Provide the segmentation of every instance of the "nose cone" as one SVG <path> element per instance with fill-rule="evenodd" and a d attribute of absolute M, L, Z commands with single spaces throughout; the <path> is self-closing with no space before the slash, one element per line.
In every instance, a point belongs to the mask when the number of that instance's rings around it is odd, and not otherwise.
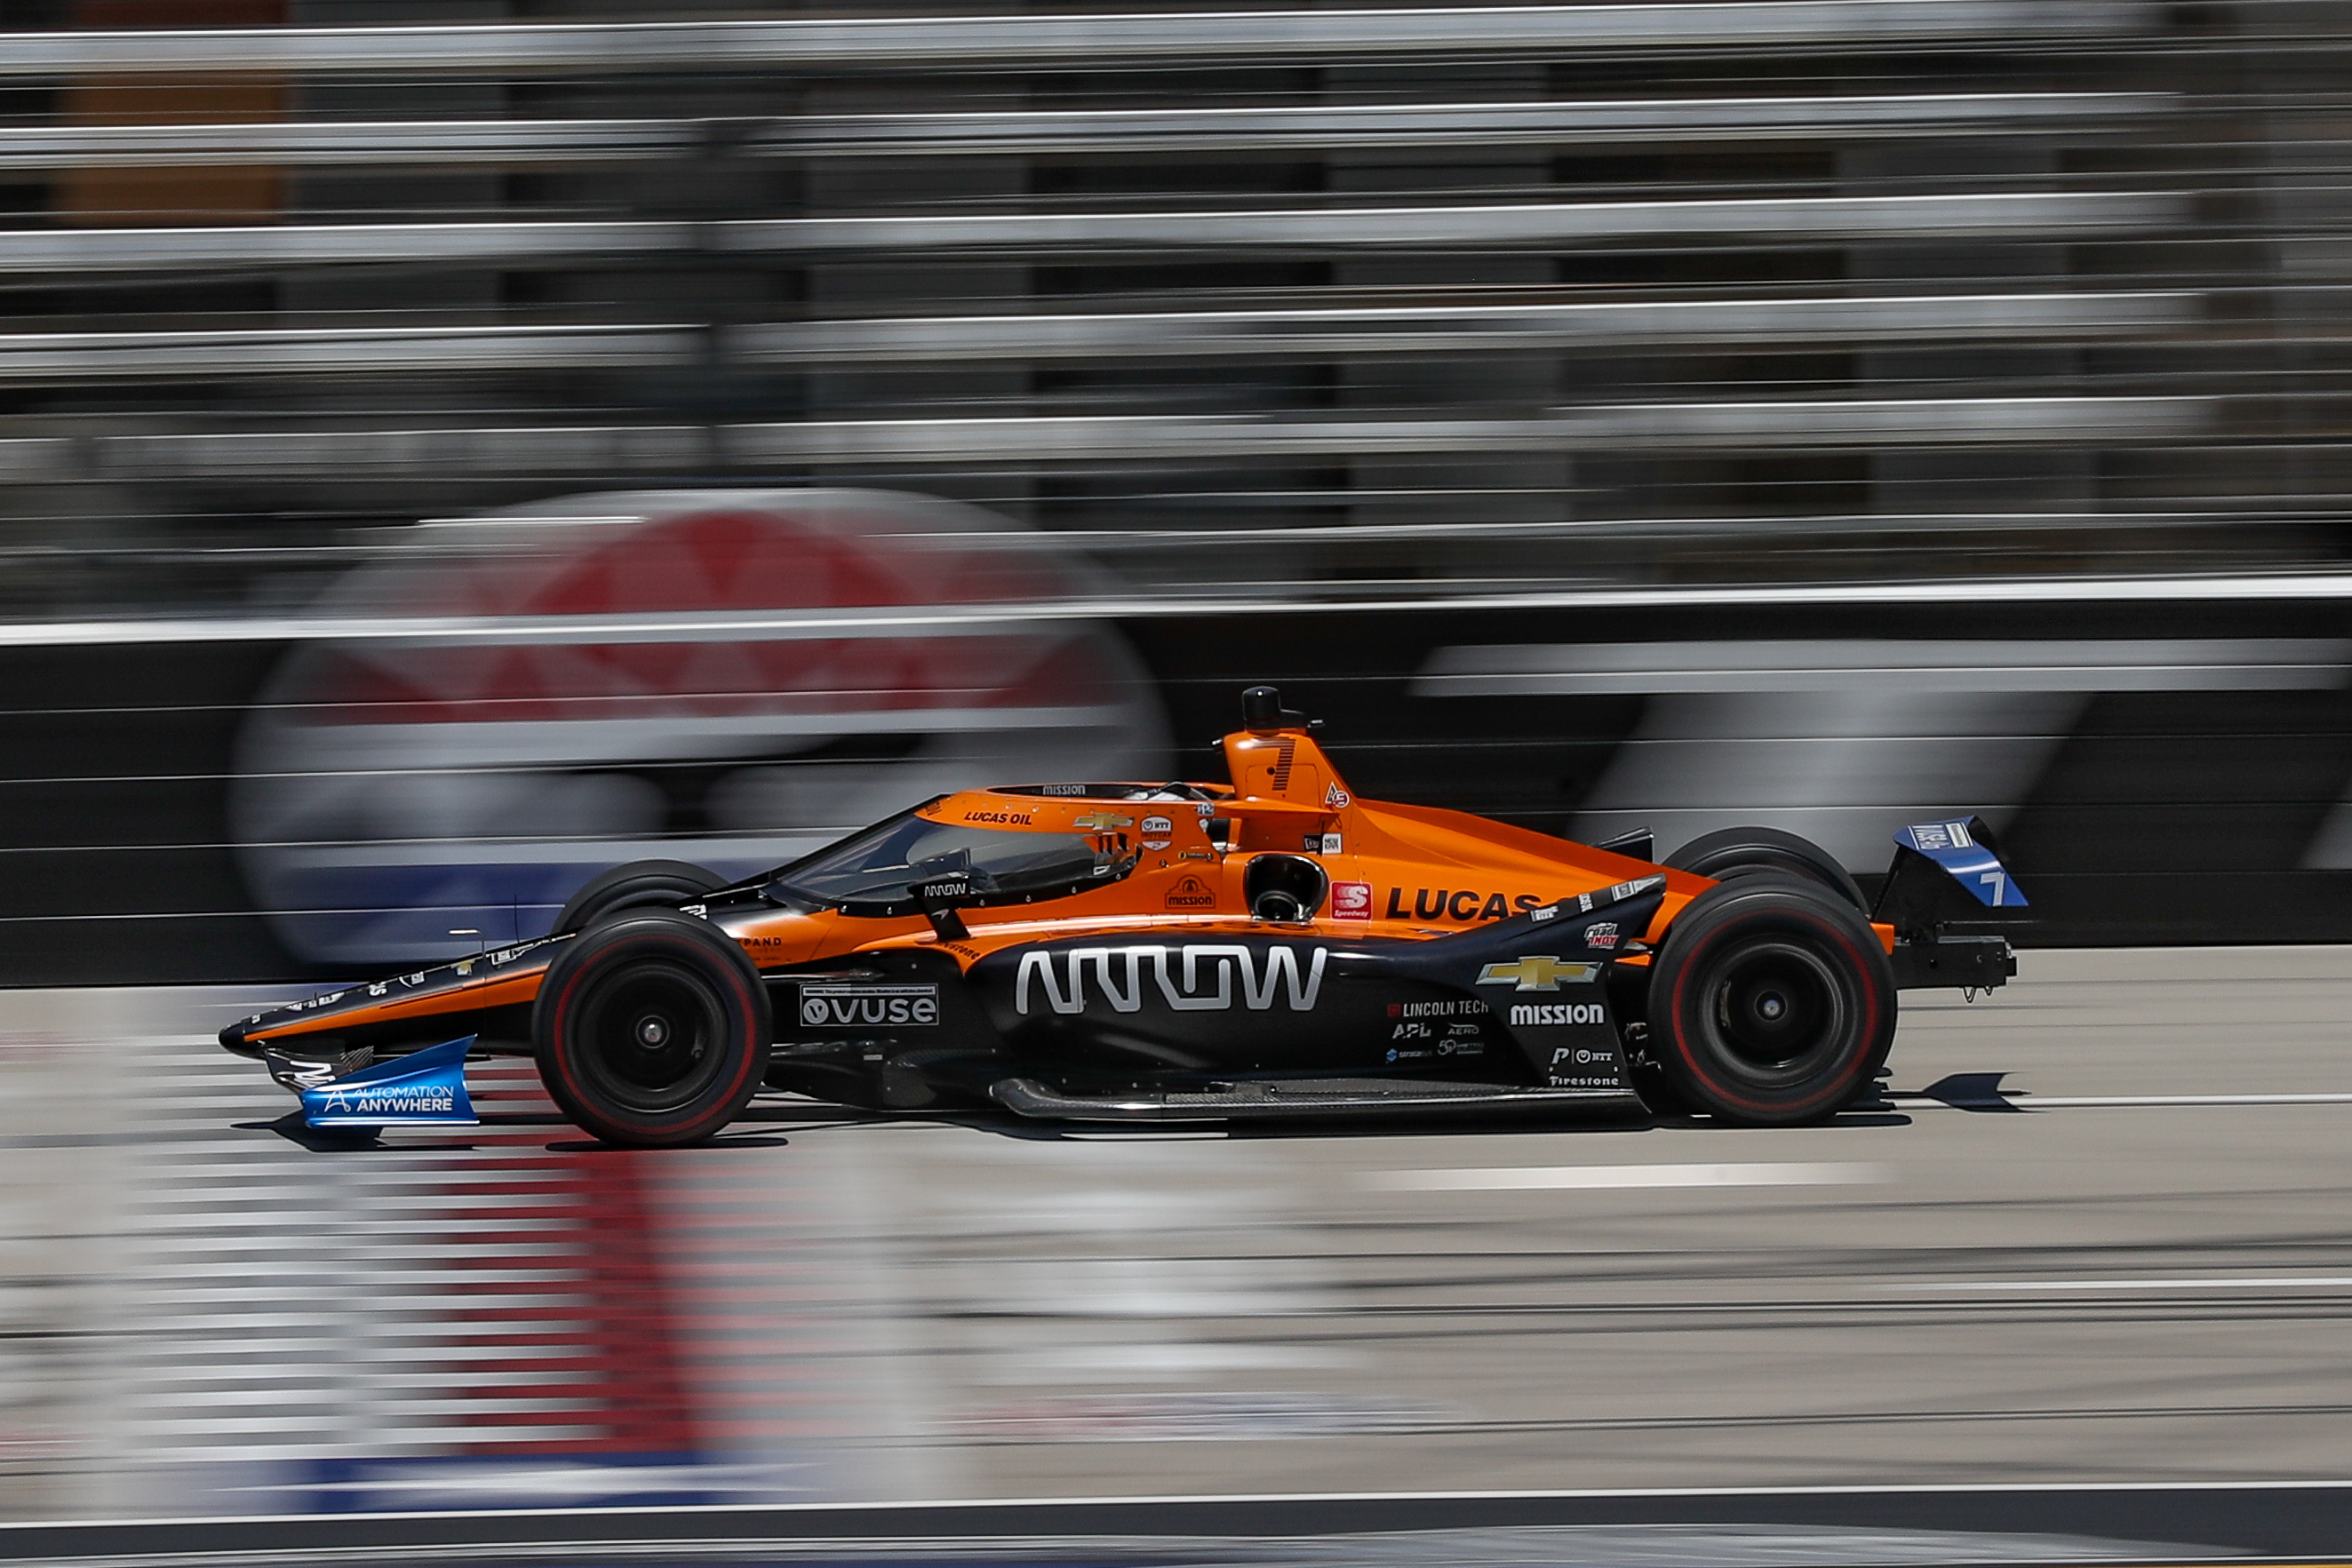
<path fill-rule="evenodd" d="M 346 1013 L 354 1010 L 354 1002 L 365 1002 L 357 988 L 349 988 L 262 1011 L 227 1025 L 220 1030 L 217 1039 L 226 1051 L 254 1060 L 263 1060 L 270 1039 L 286 1026 L 316 1018 L 326 1012 Z"/>
<path fill-rule="evenodd" d="M 217 1037 L 220 1044 L 230 1052 L 258 1061 L 263 1053 L 258 1047 L 247 1042 L 247 1030 L 260 1024 L 263 1015 L 255 1015 L 223 1027 Z"/>

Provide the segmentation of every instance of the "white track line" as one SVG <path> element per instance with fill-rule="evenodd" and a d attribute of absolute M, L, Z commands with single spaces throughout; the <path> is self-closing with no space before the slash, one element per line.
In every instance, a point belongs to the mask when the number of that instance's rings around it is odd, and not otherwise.
<path fill-rule="evenodd" d="M 2308 1092 L 2131 1095 L 2127 1096 L 2045 1096 L 2024 1091 L 2000 1094 L 1998 1103 L 2021 1111 L 2070 1108 L 2117 1108 L 2185 1106 L 2288 1105 L 2352 1103 L 2352 1092 Z M 1898 1092 L 1888 1094 L 1888 1100 L 1909 1104 L 1941 1105 L 1965 1111 L 1997 1109 L 1994 1100 L 1956 1102 L 1916 1092 Z"/>
<path fill-rule="evenodd" d="M 1897 1284 L 1891 1289 L 1928 1291 L 2050 1292 L 2277 1288 L 2352 1288 L 2352 1276 L 2284 1277 L 2137 1278 L 2096 1280 L 2047 1281 L 1948 1281 Z"/>
<path fill-rule="evenodd" d="M 1784 1163 L 1777 1164 L 1675 1164 L 1426 1169 L 1369 1173 L 1367 1184 L 1385 1190 L 1466 1191 L 1856 1185 L 1879 1183 L 1888 1179 L 1884 1166 L 1854 1163 Z"/>
<path fill-rule="evenodd" d="M 973 627 L 1048 621 L 1161 619 L 1196 615 L 1374 614 L 1599 609 L 1713 609 L 1958 603 L 2200 602 L 2322 602 L 2352 600 L 2352 573 L 2311 573 L 2191 577 L 2040 578 L 1801 585 L 1740 585 L 1707 588 L 1628 588 L 1355 601 L 1095 598 L 1022 603 L 644 616 L 222 617 L 0 622 L 0 648 L 310 641 L 527 643 L 537 643 L 720 641 L 959 634 Z"/>

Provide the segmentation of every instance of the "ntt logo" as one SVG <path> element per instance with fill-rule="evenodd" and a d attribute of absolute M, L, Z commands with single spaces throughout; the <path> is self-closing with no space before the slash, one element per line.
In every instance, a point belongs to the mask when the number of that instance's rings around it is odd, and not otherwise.
<path fill-rule="evenodd" d="M 1523 1004 L 1509 1008 L 1508 1022 L 1513 1025 L 1550 1026 L 1600 1024 L 1607 1022 L 1603 1007 L 1598 1004 Z"/>

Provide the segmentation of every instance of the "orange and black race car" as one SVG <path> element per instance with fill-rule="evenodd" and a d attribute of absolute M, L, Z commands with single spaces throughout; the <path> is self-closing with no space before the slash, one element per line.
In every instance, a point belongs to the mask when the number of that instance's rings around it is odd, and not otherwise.
<path fill-rule="evenodd" d="M 266 1061 L 320 1126 L 466 1118 L 465 1057 L 531 1053 L 552 1098 L 585 1130 L 618 1145 L 677 1145 L 710 1137 L 764 1087 L 866 1107 L 995 1104 L 1024 1116 L 1074 1119 L 1222 1119 L 1610 1103 L 1759 1124 L 1815 1122 L 1874 1092 L 1904 987 L 1997 988 L 2015 971 L 2006 940 L 1955 928 L 2025 903 L 1977 818 L 1906 827 L 1874 909 L 1835 860 L 1799 837 L 1759 828 L 1712 832 L 1654 864 L 1647 833 L 1589 846 L 1450 810 L 1357 799 L 1299 716 L 1262 686 L 1244 694 L 1244 727 L 1223 741 L 1232 783 L 1029 784 L 943 795 L 751 882 L 731 884 L 680 862 L 623 865 L 582 889 L 547 936 L 259 1014 L 221 1031 L 227 1050 Z M 444 1073 L 401 1069 L 430 1053 Z"/>

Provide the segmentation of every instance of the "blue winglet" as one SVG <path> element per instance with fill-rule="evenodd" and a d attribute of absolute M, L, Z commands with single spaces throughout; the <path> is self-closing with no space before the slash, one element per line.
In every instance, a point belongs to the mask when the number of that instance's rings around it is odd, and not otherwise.
<path fill-rule="evenodd" d="M 469 1036 L 409 1054 L 386 1060 L 299 1092 L 305 1124 L 313 1128 L 363 1127 L 417 1124 L 478 1125 L 465 1086 L 465 1062 L 476 1038 Z"/>
<path fill-rule="evenodd" d="M 1909 826 L 1894 833 L 1895 842 L 1937 862 L 1981 904 L 1994 908 L 2026 907 L 2029 902 L 2011 874 L 1989 848 L 1979 841 L 1974 818 Z"/>

